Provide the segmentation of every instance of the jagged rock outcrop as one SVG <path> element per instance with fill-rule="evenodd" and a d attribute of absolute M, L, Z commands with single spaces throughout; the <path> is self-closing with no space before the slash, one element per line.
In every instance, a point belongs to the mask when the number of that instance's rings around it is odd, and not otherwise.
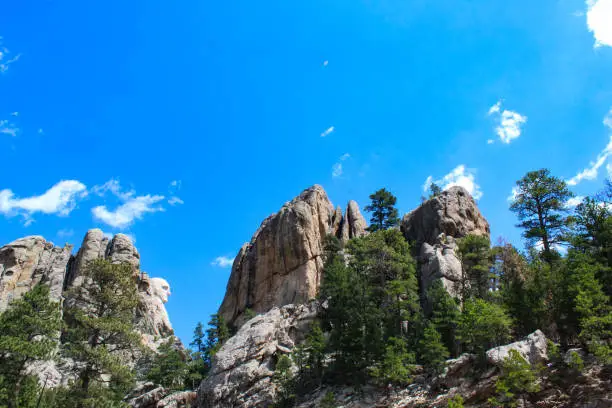
<path fill-rule="evenodd" d="M 357 203 L 353 201 L 349 202 L 345 216 L 341 216 L 341 210 L 335 210 L 327 195 L 321 186 L 316 185 L 305 190 L 297 197 L 283 206 L 280 211 L 265 219 L 249 243 L 243 245 L 234 261 L 225 296 L 219 311 L 226 322 L 239 324 L 239 318 L 247 308 L 262 314 L 276 306 L 304 303 L 315 297 L 320 286 L 323 266 L 323 239 L 328 233 L 346 239 L 365 235 L 365 221 L 361 215 Z"/>
<path fill-rule="evenodd" d="M 425 242 L 434 245 L 439 235 L 443 233 L 447 236 L 455 238 L 460 238 L 469 234 L 485 236 L 490 236 L 489 224 L 481 213 L 469 192 L 462 187 L 455 186 L 444 191 L 437 196 L 425 202 L 416 209 L 404 216 L 401 225 L 401 229 L 407 240 L 415 242 L 419 245 Z"/>
<path fill-rule="evenodd" d="M 511 349 L 519 352 L 523 358 L 531 364 L 534 365 L 548 360 L 547 347 L 547 339 L 543 332 L 537 329 L 536 331 L 528 336 L 524 339 L 510 344 L 494 348 L 487 351 L 487 360 L 492 364 L 498 365 L 502 363 L 504 359 L 508 357 Z"/>
<path fill-rule="evenodd" d="M 115 263 L 126 262 L 133 266 L 133 274 L 139 293 L 140 302 L 135 315 L 136 328 L 142 335 L 143 344 L 153 350 L 174 333 L 164 305 L 167 301 L 170 290 L 169 284 L 162 278 L 151 278 L 145 273 L 140 271 L 140 257 L 130 238 L 123 234 L 117 234 L 111 239 L 107 238 L 99 228 L 88 231 L 76 256 L 71 256 L 72 246 L 57 247 L 39 235 L 22 238 L 0 248 L 0 312 L 5 310 L 10 301 L 17 299 L 40 282 L 50 286 L 52 298 L 60 302 L 64 301 L 65 291 L 81 283 L 83 269 L 87 263 L 95 259 L 103 258 Z M 39 361 L 32 364 L 27 370 L 36 374 L 51 387 L 66 383 L 75 362 L 58 356 L 57 361 Z"/>
<path fill-rule="evenodd" d="M 422 244 L 419 257 L 420 261 L 420 286 L 425 294 L 436 281 L 440 280 L 449 294 L 454 297 L 458 297 L 461 292 L 462 270 L 462 266 L 461 262 L 457 256 L 457 245 L 454 238 L 440 234 L 433 246 L 426 242 Z"/>
<path fill-rule="evenodd" d="M 63 290 L 66 268 L 71 256 L 72 246 L 57 247 L 40 236 L 31 236 L 16 240 L 9 244 L 0 248 L 0 312 L 4 311 L 10 302 L 20 297 L 40 282 L 46 283 L 50 288 L 52 298 L 59 301 Z"/>
<path fill-rule="evenodd" d="M 238 407 L 249 408 L 269 406 L 273 401 L 276 390 L 271 381 L 276 362 L 280 355 L 290 353 L 294 346 L 303 340 L 317 314 L 319 306 L 315 301 L 309 304 L 295 305 L 287 305 L 280 308 L 274 308 L 264 314 L 256 316 L 244 324 L 233 337 L 228 340 L 214 356 L 211 374 L 201 385 L 198 391 L 198 406 L 208 408 L 223 408 Z"/>

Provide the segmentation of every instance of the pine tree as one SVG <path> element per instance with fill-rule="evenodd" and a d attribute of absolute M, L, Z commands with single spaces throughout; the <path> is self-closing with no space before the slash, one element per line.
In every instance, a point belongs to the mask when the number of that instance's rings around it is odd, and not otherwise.
<path fill-rule="evenodd" d="M 424 365 L 431 373 L 438 374 L 442 372 L 444 368 L 444 364 L 449 355 L 449 351 L 443 344 L 441 335 L 435 328 L 433 324 L 429 323 L 424 330 L 423 336 L 419 343 L 419 357 Z"/>
<path fill-rule="evenodd" d="M 460 317 L 457 332 L 457 337 L 460 341 L 464 352 L 476 353 L 482 359 L 484 359 L 486 350 L 502 344 L 510 339 L 511 321 L 501 306 L 479 299 L 470 299 L 464 303 L 463 311 Z"/>
<path fill-rule="evenodd" d="M 490 403 L 497 407 L 514 407 L 518 406 L 518 400 L 526 394 L 539 391 L 539 386 L 536 382 L 536 372 L 517 350 L 511 349 L 508 356 L 503 362 L 502 369 L 502 373 L 496 383 L 497 396 L 490 399 Z"/>
<path fill-rule="evenodd" d="M 212 358 L 230 336 L 228 327 L 223 318 L 223 317 L 217 314 L 213 314 L 208 324 L 209 327 L 206 331 L 206 344 L 204 354 L 205 361 L 207 361 L 210 367 Z"/>
<path fill-rule="evenodd" d="M 160 345 L 153 359 L 151 367 L 146 375 L 147 379 L 170 390 L 181 390 L 185 388 L 185 380 L 188 374 L 187 362 L 185 357 L 174 345 L 176 340 L 172 337 Z"/>
<path fill-rule="evenodd" d="M 442 190 L 440 186 L 435 183 L 431 183 L 429 187 L 430 193 L 429 199 L 439 196 L 442 192 Z"/>
<path fill-rule="evenodd" d="M 401 386 L 410 384 L 412 380 L 412 375 L 414 368 L 415 359 L 414 354 L 408 351 L 406 341 L 402 338 L 391 337 L 388 341 L 383 358 L 371 369 L 371 375 L 382 385 L 392 384 Z"/>
<path fill-rule="evenodd" d="M 488 237 L 473 235 L 468 235 L 464 238 L 460 239 L 458 243 L 464 277 L 464 296 L 464 300 L 472 296 L 484 299 L 488 299 L 491 286 L 491 264 L 490 243 Z"/>
<path fill-rule="evenodd" d="M 38 388 L 36 379 L 25 375 L 24 371 L 28 363 L 37 360 L 45 360 L 50 358 L 57 347 L 61 321 L 60 316 L 59 303 L 52 301 L 49 297 L 50 291 L 48 285 L 38 284 L 21 298 L 10 303 L 8 309 L 0 315 L 0 405 L 5 405 L 9 407 L 25 407 L 31 405 L 27 402 L 37 395 Z"/>
<path fill-rule="evenodd" d="M 371 204 L 365 207 L 365 211 L 372 213 L 370 224 L 368 228 L 369 231 L 374 232 L 379 230 L 388 229 L 397 226 L 399 223 L 398 211 L 395 206 L 397 200 L 395 196 L 384 188 L 383 188 L 368 196 L 372 200 Z"/>
<path fill-rule="evenodd" d="M 445 289 L 441 281 L 437 280 L 430 288 L 427 296 L 430 300 L 432 305 L 432 311 L 431 320 L 436 330 L 440 333 L 443 343 L 449 352 L 453 355 L 457 354 L 456 332 L 460 315 L 460 310 L 457 302 Z"/>
<path fill-rule="evenodd" d="M 67 355 L 82 363 L 76 366 L 78 379 L 71 390 L 72 404 L 78 408 L 95 407 L 114 401 L 120 401 L 133 384 L 133 371 L 124 364 L 126 356 L 137 351 L 141 346 L 139 334 L 134 330 L 134 311 L 138 304 L 138 295 L 132 266 L 128 264 L 111 264 L 108 260 L 98 259 L 92 261 L 83 269 L 83 283 L 72 288 L 67 295 L 67 306 L 65 310 L 65 316 L 68 323 L 65 334 Z"/>
<path fill-rule="evenodd" d="M 192 389 L 195 389 L 197 385 L 208 373 L 210 369 L 210 362 L 207 357 L 206 348 L 206 336 L 203 324 L 199 321 L 194 329 L 193 340 L 190 345 L 194 350 L 190 353 L 191 359 L 188 363 L 188 367 L 187 382 L 191 384 Z"/>
<path fill-rule="evenodd" d="M 550 171 L 546 169 L 528 172 L 521 180 L 517 181 L 516 195 L 510 207 L 512 211 L 517 213 L 520 222 L 517 226 L 524 229 L 523 236 L 533 245 L 541 243 L 543 250 L 543 258 L 550 263 L 555 257 L 553 253 L 555 245 L 565 241 L 566 237 L 567 218 L 565 214 L 567 213 L 566 203 L 573 195 L 563 180 L 550 175 Z"/>

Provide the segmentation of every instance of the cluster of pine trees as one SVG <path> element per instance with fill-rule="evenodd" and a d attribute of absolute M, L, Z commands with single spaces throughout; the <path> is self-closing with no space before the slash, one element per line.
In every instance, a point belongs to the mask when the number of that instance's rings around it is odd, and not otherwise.
<path fill-rule="evenodd" d="M 369 235 L 349 241 L 344 247 L 331 235 L 326 239 L 324 279 L 319 297 L 325 306 L 319 323 L 315 324 L 305 343 L 289 356 L 280 357 L 275 377 L 280 390 L 277 406 L 292 406 L 299 398 L 323 384 L 339 384 L 357 386 L 373 381 L 385 386 L 406 385 L 411 383 L 417 363 L 433 376 L 443 371 L 445 359 L 467 352 L 476 354 L 479 364 L 486 364 L 486 351 L 540 329 L 563 348 L 584 347 L 604 364 L 612 364 L 612 264 L 612 185 L 609 181 L 602 192 L 586 199 L 573 210 L 567 204 L 573 196 L 565 182 L 544 169 L 527 173 L 517 184 L 517 193 L 511 205 L 526 240 L 526 250 L 522 251 L 500 240 L 492 247 L 487 237 L 469 235 L 458 241 L 458 254 L 462 262 L 461 294 L 456 298 L 450 296 L 441 283 L 433 285 L 427 294 L 421 293 L 417 280 L 417 264 L 414 258 L 415 245 L 406 241 L 399 230 L 395 196 L 383 188 L 370 196 L 372 203 L 365 209 L 372 213 Z M 499 399 L 492 398 L 493 406 L 503 406 L 522 392 L 534 392 L 534 371 L 517 352 L 506 361 L 498 385 Z M 426 313 L 421 307 L 424 296 L 433 308 Z M 441 193 L 441 189 L 433 184 L 431 198 Z M 453 406 L 462 406 L 459 398 L 452 400 Z"/>
<path fill-rule="evenodd" d="M 11 303 L 6 311 L 0 314 L 0 407 L 15 408 L 34 408 L 42 407 L 73 408 L 126 407 L 125 398 L 137 381 L 151 381 L 170 390 L 195 389 L 210 367 L 210 359 L 229 335 L 227 327 L 214 315 L 207 332 L 200 323 L 195 329 L 192 355 L 187 355 L 181 347 L 177 347 L 173 337 L 161 345 L 155 353 L 143 346 L 141 336 L 135 329 L 135 311 L 138 305 L 138 295 L 131 264 L 113 264 L 105 260 L 94 260 L 85 267 L 79 284 L 65 294 L 63 305 L 50 299 L 49 287 L 44 283 L 38 284 L 21 298 Z M 60 364 L 63 371 L 71 374 L 72 380 L 59 386 L 49 387 L 48 379 L 38 377 L 34 363 L 42 364 L 46 362 Z"/>

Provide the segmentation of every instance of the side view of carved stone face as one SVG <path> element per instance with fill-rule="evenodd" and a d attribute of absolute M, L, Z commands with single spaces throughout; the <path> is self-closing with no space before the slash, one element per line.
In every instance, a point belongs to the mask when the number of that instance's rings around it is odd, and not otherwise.
<path fill-rule="evenodd" d="M 171 294 L 170 287 L 169 283 L 163 278 L 151 278 L 150 280 L 151 290 L 152 294 L 160 299 L 163 303 L 167 303 L 168 298 Z"/>

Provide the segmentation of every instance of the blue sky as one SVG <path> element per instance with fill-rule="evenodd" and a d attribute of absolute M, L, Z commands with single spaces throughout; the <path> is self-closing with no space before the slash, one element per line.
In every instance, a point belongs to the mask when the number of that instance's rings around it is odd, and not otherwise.
<path fill-rule="evenodd" d="M 42 235 L 60 245 L 67 241 L 78 246 L 86 230 L 97 226 L 110 233 L 125 232 L 135 237 L 145 272 L 168 279 L 173 293 L 167 306 L 178 336 L 188 343 L 197 320 L 206 322 L 221 302 L 230 271 L 222 257 L 232 258 L 266 217 L 311 184 L 323 184 L 334 204 L 345 205 L 350 198 L 365 206 L 369 194 L 384 185 L 396 195 L 402 214 L 417 206 L 428 176 L 445 186 L 459 183 L 471 189 L 492 226 L 493 238 L 503 236 L 522 247 L 507 200 L 515 181 L 529 170 L 545 167 L 570 182 L 577 195 L 588 195 L 603 186 L 612 149 L 612 0 L 502 1 L 476 2 L 465 0 L 338 0 L 201 2 L 197 1 L 108 1 L 102 3 L 69 1 L 13 2 L 2 5 L 0 24 L 0 244 L 27 235 Z"/>

